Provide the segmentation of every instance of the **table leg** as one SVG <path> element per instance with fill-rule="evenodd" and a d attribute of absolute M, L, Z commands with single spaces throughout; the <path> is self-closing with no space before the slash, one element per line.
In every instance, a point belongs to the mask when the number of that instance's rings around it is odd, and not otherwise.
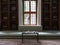
<path fill-rule="evenodd" d="M 39 41 L 39 37 L 37 32 L 37 44 Z"/>
<path fill-rule="evenodd" d="M 22 35 L 22 44 L 23 42 L 23 33 Z"/>

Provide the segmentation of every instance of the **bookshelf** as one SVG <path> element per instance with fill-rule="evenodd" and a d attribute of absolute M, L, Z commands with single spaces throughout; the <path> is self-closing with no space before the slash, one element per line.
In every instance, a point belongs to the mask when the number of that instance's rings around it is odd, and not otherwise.
<path fill-rule="evenodd" d="M 1 8 L 0 13 L 0 29 L 3 30 L 18 30 L 18 0 L 0 0 L 0 10 Z"/>
<path fill-rule="evenodd" d="M 42 0 L 42 22 L 43 30 L 59 30 L 59 25 L 60 27 L 59 22 L 59 2 L 58 4 L 59 0 Z"/>

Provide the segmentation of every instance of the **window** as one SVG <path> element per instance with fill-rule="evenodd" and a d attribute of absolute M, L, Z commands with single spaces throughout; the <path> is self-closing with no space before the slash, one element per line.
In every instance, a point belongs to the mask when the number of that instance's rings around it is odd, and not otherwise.
<path fill-rule="evenodd" d="M 23 25 L 37 25 L 37 0 L 23 0 Z"/>

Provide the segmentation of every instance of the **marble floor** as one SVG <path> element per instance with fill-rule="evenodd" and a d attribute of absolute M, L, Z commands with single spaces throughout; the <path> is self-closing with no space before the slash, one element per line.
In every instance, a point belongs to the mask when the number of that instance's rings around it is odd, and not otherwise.
<path fill-rule="evenodd" d="M 0 45 L 60 45 L 60 40 L 39 40 L 38 44 L 37 41 L 34 39 L 24 39 L 23 43 L 22 44 L 21 39 L 0 39 Z"/>

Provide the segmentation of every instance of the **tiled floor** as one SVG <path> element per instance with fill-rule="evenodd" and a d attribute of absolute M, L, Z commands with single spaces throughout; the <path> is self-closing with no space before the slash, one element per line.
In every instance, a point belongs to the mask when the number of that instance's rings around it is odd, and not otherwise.
<path fill-rule="evenodd" d="M 60 40 L 39 40 L 39 43 L 37 43 L 37 41 L 33 39 L 24 39 L 23 43 L 24 42 L 23 44 L 21 41 L 21 39 L 0 39 L 0 45 L 60 45 Z"/>

